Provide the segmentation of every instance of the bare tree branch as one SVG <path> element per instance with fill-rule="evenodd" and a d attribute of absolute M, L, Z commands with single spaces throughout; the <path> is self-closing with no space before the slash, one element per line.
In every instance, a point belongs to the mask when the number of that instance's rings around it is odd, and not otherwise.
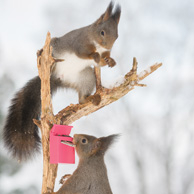
<path fill-rule="evenodd" d="M 130 91 L 134 89 L 135 86 L 146 86 L 143 84 L 139 84 L 139 81 L 143 80 L 145 78 L 159 68 L 162 64 L 163 63 L 155 64 L 153 65 L 146 70 L 145 70 L 138 75 L 137 74 L 137 63 L 136 58 L 134 58 L 133 63 L 133 65 L 131 71 L 127 73 L 124 77 L 124 82 L 122 83 L 118 86 L 111 89 L 103 88 L 103 87 L 97 90 L 97 92 L 93 95 L 100 95 L 101 99 L 100 103 L 97 105 L 95 105 L 90 101 L 84 104 L 72 104 L 59 112 L 55 117 L 57 123 L 60 124 L 64 124 L 68 125 L 79 119 L 84 116 L 86 116 L 98 110 L 103 107 L 108 105 L 119 99 L 125 95 Z M 92 98 L 92 95 L 91 97 L 88 98 Z"/>
<path fill-rule="evenodd" d="M 94 68 L 96 79 L 96 88 L 98 91 L 101 87 L 101 70 L 100 66 L 98 66 L 94 67 Z"/>

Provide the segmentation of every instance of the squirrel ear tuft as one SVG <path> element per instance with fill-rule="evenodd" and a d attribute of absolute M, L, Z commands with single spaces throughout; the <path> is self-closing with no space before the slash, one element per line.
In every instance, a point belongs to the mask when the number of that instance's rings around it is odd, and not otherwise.
<path fill-rule="evenodd" d="M 113 2 L 111 1 L 104 14 L 103 21 L 106 21 L 111 17 L 112 13 L 113 6 Z"/>
<path fill-rule="evenodd" d="M 113 6 L 113 2 L 111 1 L 105 12 L 105 13 L 102 14 L 98 20 L 97 18 L 97 22 L 96 20 L 95 24 L 99 24 L 107 20 L 111 17 L 112 13 Z"/>
<path fill-rule="evenodd" d="M 118 134 L 114 134 L 106 137 L 103 137 L 99 138 L 99 140 L 101 143 L 99 151 L 103 153 L 105 153 L 112 144 L 113 142 L 114 144 L 114 141 L 120 136 Z"/>
<path fill-rule="evenodd" d="M 118 24 L 120 19 L 121 11 L 121 7 L 122 6 L 118 5 L 117 6 L 112 16 L 112 17 L 116 22 Z"/>
<path fill-rule="evenodd" d="M 96 20 L 94 24 L 97 25 L 103 22 L 103 20 L 104 14 L 102 14 L 99 19 Z"/>

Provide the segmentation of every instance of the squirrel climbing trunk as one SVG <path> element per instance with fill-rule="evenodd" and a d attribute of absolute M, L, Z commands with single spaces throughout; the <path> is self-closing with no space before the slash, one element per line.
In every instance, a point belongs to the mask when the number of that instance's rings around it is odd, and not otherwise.
<path fill-rule="evenodd" d="M 18 161 L 22 161 L 28 159 L 34 155 L 40 148 L 40 142 L 39 132 L 37 126 L 33 123 L 33 119 L 39 119 L 41 111 L 41 100 L 40 98 L 41 82 L 40 78 L 37 76 L 32 79 L 18 92 L 12 100 L 11 107 L 10 105 L 9 111 L 5 125 L 3 133 L 3 138 L 6 146 L 9 150 L 12 156 L 18 160 Z M 53 94 L 60 85 L 59 81 L 51 77 L 51 90 Z"/>
<path fill-rule="evenodd" d="M 79 163 L 77 168 L 71 176 L 66 180 L 62 186 L 57 192 L 51 194 L 79 194 L 77 193 L 84 194 L 112 194 L 112 191 L 109 182 L 107 173 L 107 169 L 104 160 L 104 155 L 108 149 L 112 144 L 119 136 L 114 134 L 106 137 L 96 138 L 96 137 L 83 134 L 75 134 L 73 140 L 73 144 L 79 157 Z"/>

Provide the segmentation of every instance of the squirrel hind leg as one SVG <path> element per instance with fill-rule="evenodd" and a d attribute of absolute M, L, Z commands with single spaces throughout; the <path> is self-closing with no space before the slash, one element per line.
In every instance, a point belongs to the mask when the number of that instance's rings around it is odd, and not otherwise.
<path fill-rule="evenodd" d="M 83 104 L 83 103 L 87 102 L 86 98 L 89 96 L 90 96 L 94 89 L 96 84 L 96 80 L 94 72 L 94 69 L 90 67 L 88 67 L 86 68 L 80 72 L 76 89 L 77 89 L 79 96 L 79 103 Z"/>

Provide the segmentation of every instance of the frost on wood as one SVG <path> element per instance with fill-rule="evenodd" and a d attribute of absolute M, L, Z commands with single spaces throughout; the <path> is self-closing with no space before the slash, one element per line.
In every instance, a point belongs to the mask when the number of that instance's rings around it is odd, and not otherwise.
<path fill-rule="evenodd" d="M 123 83 L 124 83 L 125 79 L 123 75 L 120 75 L 120 76 L 116 78 L 117 79 L 113 81 L 115 82 L 111 84 L 106 88 L 111 89 L 115 87 L 117 87 Z"/>

